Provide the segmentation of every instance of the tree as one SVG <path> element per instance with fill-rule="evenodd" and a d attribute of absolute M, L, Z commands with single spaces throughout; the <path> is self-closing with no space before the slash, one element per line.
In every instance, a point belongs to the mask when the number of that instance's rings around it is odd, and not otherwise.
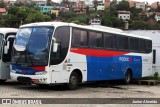
<path fill-rule="evenodd" d="M 50 15 L 51 19 L 54 20 L 56 19 L 56 15 L 57 14 L 53 13 L 51 14 Z"/>
<path fill-rule="evenodd" d="M 138 30 L 136 29 L 140 29 L 144 30 L 149 29 L 149 27 L 147 23 L 145 21 L 141 20 L 135 20 L 137 21 L 133 21 L 131 24 L 131 29 Z"/>
<path fill-rule="evenodd" d="M 117 4 L 117 0 L 112 0 L 112 3 L 111 1 L 110 6 L 116 6 Z"/>
<path fill-rule="evenodd" d="M 17 6 L 11 6 L 8 10 L 8 14 L 3 17 L 4 22 L 4 26 L 7 27 L 19 27 L 19 26 L 23 21 L 23 24 L 35 22 L 48 21 L 52 20 L 51 19 L 51 17 L 47 15 L 45 15 L 39 11 L 34 8 L 35 7 L 31 8 L 24 6 L 19 7 Z"/>
<path fill-rule="evenodd" d="M 4 1 L 0 2 L 0 8 L 5 8 L 6 7 L 4 2 L 2 2 Z"/>
<path fill-rule="evenodd" d="M 61 16 L 63 19 L 61 20 L 67 21 L 72 18 L 76 16 L 75 11 L 74 13 L 73 9 L 70 9 L 69 12 L 64 12 L 66 13 L 61 14 Z"/>
<path fill-rule="evenodd" d="M 143 11 L 142 9 L 136 9 L 136 7 L 131 7 L 130 10 L 132 16 L 132 20 L 140 20 L 140 16 L 139 18 L 140 13 L 144 12 Z"/>
<path fill-rule="evenodd" d="M 130 9 L 129 2 L 124 0 L 122 0 L 117 6 L 117 10 L 127 10 L 128 11 Z"/>

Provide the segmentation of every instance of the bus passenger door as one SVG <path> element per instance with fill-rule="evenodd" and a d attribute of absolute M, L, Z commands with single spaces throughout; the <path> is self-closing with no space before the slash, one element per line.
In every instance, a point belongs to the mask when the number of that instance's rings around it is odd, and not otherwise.
<path fill-rule="evenodd" d="M 2 80 L 3 79 L 9 79 L 10 77 L 10 69 L 9 65 L 10 67 L 11 55 L 13 44 L 15 37 L 16 33 L 10 33 L 12 34 L 9 33 L 7 34 L 6 35 L 6 39 L 5 37 L 6 42 L 5 40 L 2 47 L 2 43 L 1 46 L 1 51 L 0 51 L 2 55 L 1 56 L 1 66 L 0 70 L 2 71 L 0 71 L 1 75 L 0 74 Z M 3 50 L 2 48 L 3 46 Z"/>

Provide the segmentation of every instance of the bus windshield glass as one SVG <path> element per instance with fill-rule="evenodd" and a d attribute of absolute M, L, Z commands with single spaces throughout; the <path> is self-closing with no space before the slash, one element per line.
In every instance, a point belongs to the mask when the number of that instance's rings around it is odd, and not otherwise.
<path fill-rule="evenodd" d="M 54 28 L 53 27 L 39 26 L 41 27 L 36 27 L 20 28 L 16 36 L 13 52 L 12 57 L 12 63 L 14 64 L 23 65 L 32 66 L 47 65 L 48 63 L 50 43 Z M 22 47 L 25 50 L 21 50 Z"/>

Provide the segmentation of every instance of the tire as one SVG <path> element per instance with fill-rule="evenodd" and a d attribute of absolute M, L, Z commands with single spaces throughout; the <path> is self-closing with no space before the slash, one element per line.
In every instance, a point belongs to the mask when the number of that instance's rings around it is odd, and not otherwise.
<path fill-rule="evenodd" d="M 77 73 L 75 72 L 73 72 L 70 76 L 69 83 L 67 84 L 67 88 L 71 90 L 77 89 L 78 87 L 79 81 L 79 77 Z"/>
<path fill-rule="evenodd" d="M 131 71 L 127 70 L 127 72 L 125 74 L 124 83 L 126 84 L 130 84 L 132 79 L 132 75 Z"/>

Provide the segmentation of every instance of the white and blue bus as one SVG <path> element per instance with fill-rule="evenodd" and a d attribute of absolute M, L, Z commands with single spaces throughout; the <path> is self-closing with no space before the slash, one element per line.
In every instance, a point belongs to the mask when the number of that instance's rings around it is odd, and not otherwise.
<path fill-rule="evenodd" d="M 38 23 L 27 24 L 20 26 L 14 43 L 13 50 L 11 69 L 11 79 L 23 82 L 29 82 L 37 84 L 52 84 L 63 83 L 67 84 L 69 89 L 76 89 L 79 83 L 93 81 L 114 80 L 123 79 L 127 85 L 131 80 L 135 78 L 141 78 L 152 74 L 152 43 L 151 39 L 147 37 L 143 37 L 125 33 L 121 30 L 116 29 L 107 27 L 105 29 L 101 27 L 88 26 L 84 26 L 71 23 L 57 22 L 42 22 Z"/>
<path fill-rule="evenodd" d="M 0 28 L 0 82 L 4 82 L 8 79 L 10 79 L 10 69 L 9 65 L 10 67 L 11 57 L 11 53 L 14 40 L 15 37 L 18 30 L 19 29 L 13 28 Z"/>

